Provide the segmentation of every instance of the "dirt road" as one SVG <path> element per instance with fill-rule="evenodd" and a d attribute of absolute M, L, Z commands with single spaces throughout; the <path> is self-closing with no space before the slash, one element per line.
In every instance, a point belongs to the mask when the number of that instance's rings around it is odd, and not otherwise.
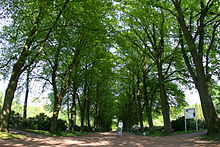
<path fill-rule="evenodd" d="M 86 146 L 115 146 L 138 147 L 143 147 L 147 146 L 152 147 L 187 147 L 206 147 L 204 146 L 211 147 L 220 147 L 220 142 L 206 141 L 201 140 L 200 141 L 199 136 L 206 134 L 204 133 L 199 133 L 179 135 L 174 136 L 158 137 L 153 137 L 139 136 L 126 133 L 124 133 L 122 137 L 118 137 L 116 133 L 112 132 L 93 134 L 84 136 L 76 137 L 52 137 L 36 134 L 18 131 L 14 131 L 16 132 L 23 135 L 27 136 L 25 139 L 21 140 L 16 139 L 12 140 L 0 140 L 0 147 L 8 146 L 11 147 L 22 147 L 26 146 L 35 147 L 63 147 Z"/>

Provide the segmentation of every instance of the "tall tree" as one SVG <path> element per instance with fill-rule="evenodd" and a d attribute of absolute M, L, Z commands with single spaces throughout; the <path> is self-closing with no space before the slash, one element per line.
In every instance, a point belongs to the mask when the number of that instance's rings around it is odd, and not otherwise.
<path fill-rule="evenodd" d="M 167 24 L 164 12 L 163 11 L 150 6 L 149 3 L 142 2 L 134 2 L 132 6 L 137 8 L 137 9 L 130 11 L 128 15 L 130 19 L 129 26 L 129 30 L 133 36 L 127 36 L 128 40 L 132 42 L 137 48 L 147 56 L 156 64 L 157 70 L 158 81 L 160 89 L 160 94 L 162 109 L 165 131 L 169 135 L 172 131 L 170 120 L 169 100 L 166 89 L 165 84 L 165 80 L 168 76 L 168 72 L 171 66 L 172 62 L 171 58 L 172 54 L 169 56 L 169 46 L 167 42 L 167 38 L 169 30 L 166 26 Z M 164 68 L 166 64 L 168 64 L 166 69 Z M 155 18 L 151 18 L 152 14 Z"/>
<path fill-rule="evenodd" d="M 24 45 L 20 44 L 19 48 L 22 50 L 18 52 L 18 57 L 12 66 L 12 70 L 10 78 L 5 94 L 4 102 L 1 114 L 0 115 L 0 122 L 2 122 L 0 125 L 0 131 L 8 131 L 8 123 L 11 110 L 11 106 L 17 86 L 19 78 L 21 75 L 36 59 L 39 56 L 52 32 L 56 27 L 63 11 L 67 5 L 70 0 L 66 0 L 62 5 L 62 6 L 56 15 L 51 23 L 46 27 L 45 24 L 45 17 L 51 14 L 50 10 L 53 6 L 52 2 L 46 1 L 37 1 L 33 3 L 28 1 L 22 2 L 24 1 L 18 1 L 17 3 L 5 1 L 6 8 L 8 4 L 9 5 L 13 6 L 12 17 L 14 22 L 18 21 L 19 26 L 13 26 L 18 27 L 24 26 L 24 30 L 17 30 L 21 32 L 24 31 L 26 36 L 22 36 L 23 41 Z M 31 58 L 30 62 L 28 62 L 27 58 Z M 24 8 L 21 10 L 17 10 L 21 7 Z M 42 28 L 43 25 L 48 29 Z M 42 30 L 43 34 L 40 33 Z M 41 36 L 39 39 L 39 34 Z"/>
<path fill-rule="evenodd" d="M 27 106 L 29 93 L 29 89 L 30 75 L 30 71 L 31 73 L 29 66 L 27 69 L 26 81 L 25 88 L 26 88 L 25 97 L 23 108 L 23 118 L 26 119 L 27 117 Z"/>
<path fill-rule="evenodd" d="M 212 83 L 211 80 L 213 72 L 213 66 L 215 69 L 216 64 L 211 60 L 216 58 L 217 52 L 216 48 L 218 35 L 217 34 L 217 30 L 220 26 L 219 11 L 219 0 L 212 0 L 204 1 L 202 0 L 198 1 L 194 1 L 189 3 L 185 1 L 177 0 L 170 0 L 173 4 L 175 11 L 171 11 L 176 18 L 178 22 L 180 30 L 181 30 L 180 35 L 182 54 L 184 58 L 187 68 L 194 82 L 195 86 L 199 93 L 203 112 L 205 120 L 207 124 L 208 132 L 209 135 L 220 133 L 220 120 L 217 116 L 212 100 L 211 93 L 211 87 Z M 184 37 L 185 43 L 183 40 Z"/>

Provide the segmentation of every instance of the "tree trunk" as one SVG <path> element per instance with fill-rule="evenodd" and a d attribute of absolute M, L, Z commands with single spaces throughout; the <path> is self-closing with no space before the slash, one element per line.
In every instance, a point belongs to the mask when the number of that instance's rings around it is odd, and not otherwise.
<path fill-rule="evenodd" d="M 70 114 L 71 112 L 70 121 L 69 119 L 70 125 L 69 130 L 70 132 L 74 132 L 74 127 L 76 123 L 76 116 L 75 118 L 76 114 L 76 96 L 77 92 L 76 94 L 77 91 L 76 86 L 77 85 L 73 84 L 73 88 L 72 101 L 71 109 Z"/>
<path fill-rule="evenodd" d="M 55 99 L 53 111 L 53 115 L 51 119 L 51 127 L 50 132 L 54 133 L 57 132 L 57 121 L 59 113 L 61 106 L 62 99 L 63 98 L 59 97 L 56 93 L 55 96 L 56 94 Z"/>
<path fill-rule="evenodd" d="M 87 125 L 89 129 L 91 128 L 90 119 L 90 100 L 88 98 L 87 109 Z M 89 131 L 91 131 L 90 129 Z"/>
<path fill-rule="evenodd" d="M 149 129 L 151 133 L 152 133 L 154 129 L 153 126 L 152 110 L 152 108 L 150 102 L 149 97 L 150 96 L 145 96 L 146 109 L 146 113 L 149 126 Z"/>
<path fill-rule="evenodd" d="M 150 133 L 153 133 L 154 132 L 154 128 L 152 114 L 151 107 L 146 107 L 147 121 L 148 119 L 149 129 Z"/>
<path fill-rule="evenodd" d="M 208 131 L 208 135 L 219 134 L 220 132 L 220 121 L 218 117 L 217 116 L 213 103 L 211 98 L 211 94 L 209 90 L 209 88 L 210 78 L 205 75 L 203 71 L 199 72 L 197 76 L 198 82 L 196 83 L 196 87 L 199 93 L 202 107 L 203 113 L 207 126 Z"/>
<path fill-rule="evenodd" d="M 18 61 L 14 64 L 11 76 L 9 81 L 8 86 L 6 90 L 5 95 L 3 106 L 0 116 L 0 131 L 8 132 L 9 119 L 11 111 L 11 107 L 14 96 L 14 94 L 16 90 L 19 78 L 23 71 L 22 70 L 23 66 L 24 68 L 25 60 L 25 52 L 22 52 L 22 53 Z"/>
<path fill-rule="evenodd" d="M 56 79 L 54 75 L 56 73 L 55 71 L 52 75 L 53 90 L 54 94 L 54 102 L 53 115 L 51 121 L 51 127 L 50 131 L 53 133 L 57 131 L 57 121 L 58 117 L 62 102 L 64 95 L 65 97 L 66 91 L 68 88 L 68 83 L 65 83 L 65 80 L 64 83 L 62 84 L 66 85 L 64 87 L 66 88 L 61 88 L 60 94 L 59 94 L 56 82 Z M 67 82 L 68 80 L 68 79 L 66 80 Z"/>
<path fill-rule="evenodd" d="M 3 106 L 0 116 L 0 122 L 1 122 L 0 126 L 0 130 L 5 132 L 8 131 L 8 126 L 11 109 L 12 102 L 14 98 L 14 94 L 16 90 L 18 82 L 20 76 L 28 66 L 25 67 L 24 68 L 27 57 L 30 55 L 29 50 L 33 42 L 33 38 L 37 30 L 37 26 L 34 26 L 29 33 L 28 38 L 27 36 L 26 42 L 24 46 L 20 56 L 16 63 L 14 65 L 12 70 L 10 79 L 6 90 L 5 95 Z M 37 19 L 35 24 L 38 24 L 40 20 L 41 19 Z M 39 18 L 40 16 L 40 12 L 38 16 Z"/>
<path fill-rule="evenodd" d="M 97 103 L 96 101 L 95 108 L 95 112 L 94 116 L 95 114 L 94 119 L 94 126 L 95 130 L 98 130 L 98 108 Z"/>
<path fill-rule="evenodd" d="M 141 78 L 137 77 L 138 79 L 136 84 L 137 92 L 137 97 L 136 95 L 137 99 L 137 103 L 138 109 L 137 107 L 138 111 L 136 112 L 138 112 L 137 117 L 138 115 L 138 120 L 140 124 L 140 130 L 143 130 L 143 116 L 141 103 L 140 88 L 140 79 Z"/>
<path fill-rule="evenodd" d="M 162 110 L 164 125 L 164 131 L 166 134 L 170 134 L 172 133 L 172 129 L 170 119 L 170 109 L 168 101 L 168 99 L 165 86 L 164 83 L 164 77 L 162 71 L 162 64 L 158 63 L 158 79 L 160 87 L 160 95 L 162 106 Z"/>
<path fill-rule="evenodd" d="M 68 96 L 67 105 L 67 112 L 68 126 L 68 131 L 70 131 L 70 120 L 71 122 L 70 115 L 70 103 L 69 102 L 70 100 Z"/>
<path fill-rule="evenodd" d="M 131 85 L 132 93 L 131 95 L 134 102 L 134 111 L 135 115 L 134 118 L 134 122 L 137 126 L 139 123 L 139 116 L 138 112 L 139 114 L 138 105 L 137 95 L 136 88 L 136 84 L 133 84 Z M 136 80 L 135 79 L 133 76 L 132 79 L 133 77 L 132 81 Z"/>
<path fill-rule="evenodd" d="M 24 103 L 23 112 L 23 119 L 26 119 L 27 117 L 27 104 L 29 92 L 29 87 L 30 73 L 30 68 L 28 68 L 27 71 L 26 84 L 26 90 Z"/>
<path fill-rule="evenodd" d="M 150 133 L 153 133 L 153 125 L 152 110 L 151 103 L 149 98 L 151 95 L 150 91 L 151 92 L 150 90 L 148 95 L 147 92 L 148 94 L 147 87 L 147 71 L 145 70 L 143 70 L 143 85 L 144 97 L 146 108 L 146 113 L 149 126 Z"/>
<path fill-rule="evenodd" d="M 139 117 L 140 129 L 142 132 L 143 128 L 143 117 L 142 112 L 140 112 Z"/>
<path fill-rule="evenodd" d="M 69 130 L 70 132 L 74 132 L 74 130 L 75 132 L 74 127 L 76 123 L 76 116 L 75 118 L 76 114 L 76 105 L 75 100 L 73 100 L 71 108 L 70 117 L 70 126 Z"/>
<path fill-rule="evenodd" d="M 185 50 L 182 50 L 184 59 L 191 76 L 193 77 L 193 79 L 195 86 L 198 91 L 200 97 L 203 113 L 207 126 L 209 136 L 210 135 L 216 134 L 220 133 L 220 122 L 219 118 L 218 118 L 212 101 L 210 91 L 209 89 L 210 79 L 209 75 L 205 75 L 204 70 L 204 68 L 201 63 L 197 62 L 195 62 L 195 65 L 197 70 L 198 71 L 194 72 L 190 69 L 192 69 L 191 65 L 188 60 L 184 51 Z M 197 77 L 196 75 L 197 72 Z M 196 56 L 195 54 L 194 56 Z"/>
<path fill-rule="evenodd" d="M 81 131 L 84 131 L 84 126 L 85 116 L 87 109 L 86 111 L 87 107 L 87 82 L 84 86 L 84 97 L 83 104 L 81 105 L 83 105 L 81 109 L 80 108 L 81 112 Z"/>
<path fill-rule="evenodd" d="M 8 127 L 9 119 L 11 111 L 11 107 L 14 96 L 14 94 L 16 90 L 17 85 L 20 74 L 21 73 L 17 73 L 21 71 L 18 70 L 18 71 L 14 71 L 11 76 L 8 86 L 6 90 L 5 95 L 3 106 L 0 116 L 0 130 L 6 132 L 8 132 Z"/>

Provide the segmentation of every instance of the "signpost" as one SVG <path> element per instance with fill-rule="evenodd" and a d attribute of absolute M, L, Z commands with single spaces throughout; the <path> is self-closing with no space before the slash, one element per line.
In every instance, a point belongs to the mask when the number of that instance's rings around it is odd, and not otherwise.
<path fill-rule="evenodd" d="M 185 110 L 184 108 L 185 122 L 185 132 L 187 132 L 187 125 L 186 120 L 189 119 L 195 118 L 196 124 L 196 129 L 198 132 L 198 124 L 196 114 L 196 108 L 186 108 Z"/>

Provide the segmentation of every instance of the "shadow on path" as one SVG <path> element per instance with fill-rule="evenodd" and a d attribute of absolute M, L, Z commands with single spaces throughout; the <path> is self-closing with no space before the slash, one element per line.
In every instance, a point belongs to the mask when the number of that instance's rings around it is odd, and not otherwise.
<path fill-rule="evenodd" d="M 174 136 L 158 137 L 153 137 L 141 136 L 133 135 L 128 133 L 124 133 L 122 137 L 117 136 L 117 133 L 113 132 L 100 133 L 77 137 L 52 137 L 26 132 L 15 130 L 11 132 L 14 133 L 21 134 L 26 136 L 26 138 L 21 140 L 16 139 L 10 140 L 0 140 L 0 146 L 21 147 L 25 146 L 38 147 L 62 147 L 85 146 L 120 146 L 133 147 L 137 146 L 138 147 L 142 147 L 147 146 L 152 147 L 156 146 L 161 147 L 174 147 L 185 146 L 183 147 L 189 146 L 196 147 L 200 146 L 215 147 L 220 147 L 220 142 L 208 141 L 200 140 L 199 136 L 207 134 L 205 133 L 207 132 L 202 132 L 190 134 L 178 135 Z"/>

